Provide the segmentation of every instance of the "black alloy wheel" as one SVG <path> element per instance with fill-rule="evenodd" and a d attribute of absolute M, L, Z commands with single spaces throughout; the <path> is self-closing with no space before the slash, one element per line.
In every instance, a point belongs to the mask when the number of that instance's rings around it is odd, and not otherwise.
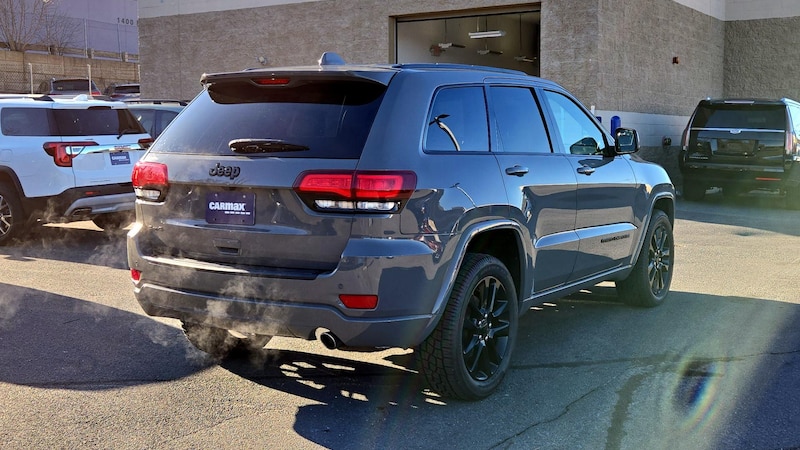
<path fill-rule="evenodd" d="M 10 188 L 7 184 L 0 182 L 0 244 L 8 243 L 12 239 L 21 232 L 22 216 L 22 209 L 18 199 L 14 190 Z"/>
<path fill-rule="evenodd" d="M 515 343 L 518 323 L 518 312 L 517 297 L 512 278 L 505 266 L 498 259 L 488 255 L 467 254 L 444 314 L 437 327 L 420 348 L 424 374 L 432 388 L 443 395 L 465 400 L 475 400 L 486 397 L 493 392 L 502 380 L 509 367 L 511 354 Z"/>
<path fill-rule="evenodd" d="M 663 211 L 655 210 L 651 218 L 643 246 L 633 270 L 625 280 L 618 281 L 616 284 L 619 295 L 627 304 L 638 306 L 652 307 L 661 304 L 669 292 L 674 265 L 674 241 L 671 223 Z"/>

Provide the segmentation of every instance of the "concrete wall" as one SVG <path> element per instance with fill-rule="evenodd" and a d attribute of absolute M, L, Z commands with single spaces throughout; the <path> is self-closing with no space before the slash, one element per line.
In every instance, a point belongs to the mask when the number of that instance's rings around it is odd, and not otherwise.
<path fill-rule="evenodd" d="M 394 18 L 436 13 L 463 12 L 473 13 L 485 8 L 531 6 L 540 3 L 509 0 L 444 0 L 433 2 L 420 2 L 416 0 L 328 0 L 261 7 L 155 17 L 139 17 L 140 53 L 142 68 L 142 88 L 144 96 L 192 98 L 201 88 L 198 78 L 205 72 L 236 70 L 259 65 L 258 57 L 266 57 L 270 66 L 303 65 L 314 64 L 324 51 L 337 51 L 349 62 L 385 63 L 392 62 L 394 51 Z"/>
<path fill-rule="evenodd" d="M 792 98 L 800 101 L 800 71 L 796 68 L 800 57 L 800 17 L 793 17 L 727 22 L 725 37 L 725 65 L 724 92 L 725 96 L 734 97 Z"/>

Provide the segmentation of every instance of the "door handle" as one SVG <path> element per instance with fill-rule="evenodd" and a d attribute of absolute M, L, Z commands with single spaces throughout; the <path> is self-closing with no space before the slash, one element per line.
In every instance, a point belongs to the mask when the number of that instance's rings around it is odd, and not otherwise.
<path fill-rule="evenodd" d="M 513 167 L 506 168 L 505 170 L 506 174 L 511 175 L 513 175 L 521 177 L 525 175 L 529 172 L 529 168 L 518 165 L 514 165 Z"/>
<path fill-rule="evenodd" d="M 588 166 L 585 165 L 580 167 L 577 170 L 578 173 L 586 175 L 590 175 L 595 172 L 595 168 Z"/>

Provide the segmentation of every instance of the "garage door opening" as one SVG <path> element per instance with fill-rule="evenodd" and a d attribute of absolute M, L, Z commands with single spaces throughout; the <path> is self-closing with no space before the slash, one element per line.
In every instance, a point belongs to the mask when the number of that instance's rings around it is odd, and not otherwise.
<path fill-rule="evenodd" d="M 538 77 L 540 69 L 539 53 L 540 31 L 540 10 L 519 12 L 428 18 L 398 18 L 396 22 L 396 63 L 411 63 L 416 62 L 472 64 L 519 70 Z"/>

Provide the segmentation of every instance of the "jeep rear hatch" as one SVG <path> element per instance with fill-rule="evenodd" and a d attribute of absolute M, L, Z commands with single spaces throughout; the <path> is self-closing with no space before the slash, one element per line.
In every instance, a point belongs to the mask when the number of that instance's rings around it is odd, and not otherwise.
<path fill-rule="evenodd" d="M 134 183 L 148 234 L 142 234 L 143 254 L 169 261 L 186 261 L 211 267 L 225 267 L 285 277 L 307 277 L 336 268 L 351 234 L 351 226 L 358 216 L 396 212 L 415 180 L 407 173 L 359 173 L 356 166 L 387 86 L 380 81 L 344 73 L 286 73 L 267 76 L 245 72 L 237 75 L 207 76 L 208 88 L 183 111 L 160 137 L 134 173 Z"/>

